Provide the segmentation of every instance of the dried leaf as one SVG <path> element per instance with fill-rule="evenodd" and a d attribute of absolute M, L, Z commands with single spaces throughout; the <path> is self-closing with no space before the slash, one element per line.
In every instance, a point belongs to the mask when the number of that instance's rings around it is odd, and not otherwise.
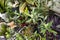
<path fill-rule="evenodd" d="M 11 29 L 15 28 L 16 26 L 14 22 L 14 21 L 11 22 L 6 25 L 10 26 Z"/>

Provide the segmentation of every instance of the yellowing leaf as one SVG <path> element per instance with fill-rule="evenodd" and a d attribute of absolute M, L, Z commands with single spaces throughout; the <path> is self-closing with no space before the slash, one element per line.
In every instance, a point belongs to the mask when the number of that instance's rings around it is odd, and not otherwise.
<path fill-rule="evenodd" d="M 26 0 L 27 3 L 34 5 L 35 0 Z"/>
<path fill-rule="evenodd" d="M 28 8 L 26 6 L 24 13 L 25 15 L 30 16 Z"/>
<path fill-rule="evenodd" d="M 4 0 L 0 0 L 0 7 L 1 5 L 4 9 Z"/>
<path fill-rule="evenodd" d="M 22 13 L 23 13 L 26 6 L 26 2 L 22 4 L 23 5 L 19 7 L 19 12 Z"/>
<path fill-rule="evenodd" d="M 24 35 L 29 36 L 33 35 L 32 34 L 33 29 L 30 27 L 26 27 L 25 31 L 24 29 L 23 31 Z"/>

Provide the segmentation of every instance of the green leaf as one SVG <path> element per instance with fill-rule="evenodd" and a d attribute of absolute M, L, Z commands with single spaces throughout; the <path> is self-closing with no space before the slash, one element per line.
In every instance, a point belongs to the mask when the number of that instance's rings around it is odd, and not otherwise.
<path fill-rule="evenodd" d="M 11 37 L 11 33 L 10 35 L 7 31 L 5 34 L 6 34 L 6 38 L 10 38 Z"/>
<path fill-rule="evenodd" d="M 44 33 L 42 34 L 45 35 L 46 29 L 44 29 L 40 31 L 42 32 L 40 33 Z"/>
<path fill-rule="evenodd" d="M 26 0 L 26 2 L 32 5 L 34 5 L 34 2 L 37 0 Z"/>
<path fill-rule="evenodd" d="M 25 22 L 29 23 L 33 20 L 31 19 L 30 19 Z"/>
<path fill-rule="evenodd" d="M 27 6 L 24 12 L 25 15 L 30 16 L 29 12 Z"/>
<path fill-rule="evenodd" d="M 4 9 L 4 0 L 0 0 L 0 4 Z"/>
<path fill-rule="evenodd" d="M 18 33 L 16 36 L 16 39 L 19 40 L 23 40 L 22 36 Z"/>
<path fill-rule="evenodd" d="M 45 40 L 47 39 L 43 37 L 40 39 Z"/>
<path fill-rule="evenodd" d="M 6 31 L 6 25 L 2 24 L 0 24 L 0 35 L 4 35 Z"/>
<path fill-rule="evenodd" d="M 57 32 L 51 29 L 47 30 L 55 35 L 57 34 Z"/>
<path fill-rule="evenodd" d="M 47 16 L 43 19 L 46 20 L 48 16 Z"/>
<path fill-rule="evenodd" d="M 4 0 L 0 0 L 0 12 L 4 12 L 5 10 Z"/>
<path fill-rule="evenodd" d="M 48 28 L 50 28 L 52 25 L 53 21 L 50 21 L 48 24 Z"/>

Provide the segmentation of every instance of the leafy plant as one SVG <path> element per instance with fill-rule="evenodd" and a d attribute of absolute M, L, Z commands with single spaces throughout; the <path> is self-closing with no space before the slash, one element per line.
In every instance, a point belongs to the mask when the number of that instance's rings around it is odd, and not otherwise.
<path fill-rule="evenodd" d="M 0 0 L 0 12 L 4 12 L 5 11 L 4 8 L 5 10 L 4 4 L 4 0 Z"/>
<path fill-rule="evenodd" d="M 55 32 L 54 30 L 52 30 L 51 26 L 52 26 L 53 23 L 53 21 L 50 21 L 50 22 L 46 23 L 47 17 L 48 17 L 48 15 L 49 14 L 48 11 L 49 11 L 49 8 L 47 6 L 46 0 L 19 0 L 19 4 L 18 3 L 15 3 L 16 1 L 15 0 L 13 1 L 13 0 L 7 0 L 7 1 L 5 1 L 5 10 L 7 11 L 5 12 L 7 16 L 8 19 L 9 19 L 9 22 L 7 22 L 5 20 L 6 26 L 8 27 L 6 29 L 4 25 L 2 25 L 3 28 L 0 29 L 2 30 L 2 34 L 0 34 L 6 36 L 7 40 L 46 40 L 46 35 L 48 35 L 46 33 L 48 31 L 49 33 L 53 33 L 55 35 L 57 34 L 57 32 Z M 11 27 L 15 26 L 16 25 L 17 26 L 11 29 Z M 17 7 L 15 7 L 16 5 L 19 5 Z M 18 8 L 18 10 L 16 10 L 16 8 Z M 15 11 L 12 10 L 15 9 Z M 14 21 L 14 22 L 11 22 L 11 21 Z M 9 23 L 9 25 L 7 25 Z M 13 7 L 13 6 L 15 6 Z M 17 30 L 15 31 L 15 30 Z M 49 1 L 49 0 L 48 1 Z M 2 4 L 2 3 L 1 3 Z M 19 12 L 18 11 L 19 11 Z M 6 19 L 6 18 L 5 18 Z M 6 30 L 6 31 L 5 30 Z M 1 32 L 0 32 L 1 33 Z M 4 33 L 4 34 L 3 34 Z"/>

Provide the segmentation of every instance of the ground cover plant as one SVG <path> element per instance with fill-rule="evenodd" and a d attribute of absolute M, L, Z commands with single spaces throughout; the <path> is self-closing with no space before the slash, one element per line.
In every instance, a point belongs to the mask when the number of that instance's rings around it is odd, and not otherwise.
<path fill-rule="evenodd" d="M 51 0 L 0 0 L 0 36 L 4 36 L 6 38 L 3 40 L 59 40 L 57 39 L 56 38 L 57 32 L 55 30 L 54 31 L 52 27 L 54 20 L 50 20 L 49 22 L 48 18 L 49 20 L 49 13 L 50 9 L 48 8 L 52 8 L 53 4 L 52 5 L 48 5 L 48 3 L 49 1 L 54 2 Z"/>

